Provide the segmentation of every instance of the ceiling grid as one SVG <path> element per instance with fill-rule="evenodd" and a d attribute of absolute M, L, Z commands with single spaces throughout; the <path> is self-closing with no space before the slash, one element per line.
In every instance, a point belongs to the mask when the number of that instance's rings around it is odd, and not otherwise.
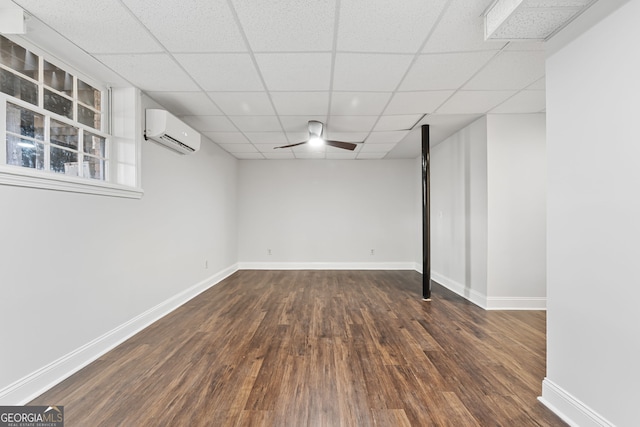
<path fill-rule="evenodd" d="M 419 156 L 419 124 L 431 124 L 433 145 L 485 114 L 541 113 L 545 111 L 544 67 L 544 42 L 535 41 L 484 40 L 484 15 L 494 0 L 406 0 L 400 3 L 383 0 L 309 0 L 301 3 L 284 0 L 186 0 L 182 3 L 169 0 L 48 0 L 14 0 L 32 18 L 46 25 L 128 82 L 140 88 L 161 105 L 239 159 L 286 159 L 305 158 L 350 159 L 408 158 Z M 330 146 L 311 147 L 307 144 L 275 150 L 280 146 L 303 142 L 308 136 L 308 120 L 325 122 L 325 138 L 358 143 L 354 152 Z"/>

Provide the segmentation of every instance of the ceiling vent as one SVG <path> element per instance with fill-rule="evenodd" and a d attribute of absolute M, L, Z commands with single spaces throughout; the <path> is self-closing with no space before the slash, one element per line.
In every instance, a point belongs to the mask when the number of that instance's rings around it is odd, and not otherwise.
<path fill-rule="evenodd" d="M 485 35 L 485 40 L 524 41 L 546 41 L 592 5 L 597 0 L 495 0 L 484 13 Z"/>

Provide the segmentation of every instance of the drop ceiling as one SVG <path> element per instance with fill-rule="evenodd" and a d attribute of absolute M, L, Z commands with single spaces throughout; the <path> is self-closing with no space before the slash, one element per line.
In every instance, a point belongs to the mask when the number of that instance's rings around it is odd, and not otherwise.
<path fill-rule="evenodd" d="M 484 41 L 483 13 L 493 0 L 308 0 L 304 1 L 282 0 L 15 0 L 28 14 L 26 39 L 47 44 L 47 40 L 60 39 L 57 56 L 70 55 L 68 47 L 79 48 L 80 56 L 89 56 L 89 64 L 106 66 L 111 74 L 135 86 L 238 159 L 293 159 L 297 158 L 352 159 L 412 158 L 420 155 L 419 124 L 430 124 L 433 145 L 485 114 L 537 113 L 545 111 L 544 44 L 539 42 Z M 315 150 L 306 145 L 277 151 L 274 147 L 306 140 L 308 120 L 324 121 L 326 138 L 362 143 L 352 152 L 327 146 Z"/>

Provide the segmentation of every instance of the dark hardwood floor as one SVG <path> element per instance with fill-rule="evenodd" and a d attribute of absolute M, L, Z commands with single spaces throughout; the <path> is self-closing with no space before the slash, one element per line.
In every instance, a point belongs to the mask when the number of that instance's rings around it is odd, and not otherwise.
<path fill-rule="evenodd" d="M 411 271 L 239 271 L 157 322 L 30 403 L 65 405 L 65 426 L 517 426 L 565 426 L 562 421 L 537 401 L 545 372 L 545 313 L 540 311 L 485 311 L 434 283 L 432 302 L 421 302 L 421 275 Z"/>

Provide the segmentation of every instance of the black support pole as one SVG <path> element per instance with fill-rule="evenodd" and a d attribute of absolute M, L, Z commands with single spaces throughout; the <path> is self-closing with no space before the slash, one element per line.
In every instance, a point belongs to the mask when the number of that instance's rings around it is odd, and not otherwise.
<path fill-rule="evenodd" d="M 422 193 L 423 245 L 423 300 L 431 300 L 431 268 L 430 245 L 430 172 L 429 141 L 430 137 L 429 130 L 429 125 L 422 125 L 421 129 L 422 131 Z"/>

